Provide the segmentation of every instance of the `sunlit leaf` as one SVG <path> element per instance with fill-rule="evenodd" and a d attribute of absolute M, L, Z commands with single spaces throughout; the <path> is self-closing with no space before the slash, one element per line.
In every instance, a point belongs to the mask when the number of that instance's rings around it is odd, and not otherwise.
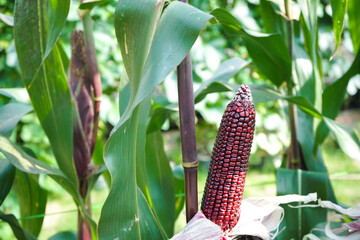
<path fill-rule="evenodd" d="M 258 33 L 245 30 L 241 25 L 238 20 L 225 10 L 221 9 L 216 9 L 211 12 L 222 25 L 224 29 L 228 34 L 242 37 L 243 40 L 251 58 L 256 65 L 276 86 L 280 86 L 285 81 L 290 79 L 291 73 L 291 59 L 283 37 L 279 33 L 270 34 Z"/>
<path fill-rule="evenodd" d="M 43 61 L 45 60 L 50 53 L 60 35 L 61 32 L 65 24 L 66 19 L 69 12 L 70 4 L 70 0 L 48 0 L 47 9 L 42 9 L 37 12 L 38 16 L 38 21 L 43 24 L 47 24 L 47 28 L 42 29 L 46 31 L 38 33 L 43 37 L 47 30 L 46 43 L 46 47 L 44 52 Z M 48 19 L 47 23 L 41 20 L 45 17 L 42 15 L 47 15 L 46 18 Z M 27 0 L 18 0 L 20 1 L 24 1 L 24 5 Z M 42 31 L 41 29 L 37 31 Z M 47 1 L 42 1 L 45 2 Z"/>
<path fill-rule="evenodd" d="M 117 5 L 115 21 L 116 31 L 131 89 L 131 97 L 128 105 L 120 120 L 113 130 L 105 148 L 105 161 L 112 177 L 112 187 L 102 210 L 98 229 L 99 239 L 126 239 L 142 239 L 144 231 L 158 232 L 158 225 L 152 224 L 149 230 L 144 229 L 137 219 L 144 213 L 146 218 L 154 218 L 145 212 L 140 212 L 137 191 L 138 184 L 147 201 L 149 200 L 147 186 L 143 184 L 143 180 L 146 175 L 145 164 L 138 166 L 145 148 L 145 140 L 146 128 L 142 127 L 147 121 L 150 104 L 150 96 L 155 86 L 163 80 L 182 60 L 186 55 L 195 41 L 203 26 L 212 16 L 185 4 L 178 2 L 172 2 L 163 13 L 160 21 L 157 20 L 162 10 L 162 1 L 148 0 L 145 5 L 143 1 L 123 1 Z M 115 220 L 120 227 L 113 228 L 112 224 Z"/>
<path fill-rule="evenodd" d="M 144 126 L 148 116 L 150 104 L 144 103 L 137 107 L 135 105 L 131 112 L 126 115 L 127 111 L 122 106 L 119 111 L 123 113 L 120 121 L 107 142 L 104 155 L 106 164 L 111 175 L 112 181 L 112 185 L 106 201 L 103 207 L 98 229 L 99 238 L 110 239 L 121 239 L 125 238 L 136 239 L 141 239 L 141 234 L 139 219 L 139 209 L 137 195 L 137 176 L 136 155 L 138 148 L 144 155 L 145 147 L 145 138 L 144 133 L 138 130 L 139 125 Z M 115 28 L 126 70 L 126 81 L 128 78 L 132 100 L 139 86 L 141 75 L 149 50 L 150 44 L 156 28 L 156 23 L 160 15 L 163 2 L 149 1 L 145 5 L 139 1 L 123 1 L 122 4 L 118 4 L 115 13 Z M 146 176 L 139 176 L 142 189 L 149 198 Z M 143 146 L 137 146 L 137 140 L 138 134 L 143 134 L 142 142 Z M 120 221 L 119 224 L 123 229 L 114 229 L 111 223 L 115 221 Z M 158 231 L 156 225 L 152 225 L 149 230 Z M 143 168 L 146 175 L 145 165 L 137 167 L 138 169 Z M 128 109 L 131 102 L 125 104 Z M 143 14 L 134 14 L 138 12 Z M 140 108 L 146 112 L 140 111 Z"/>
<path fill-rule="evenodd" d="M 109 0 L 88 0 L 90 1 L 85 1 L 80 3 L 79 9 L 83 10 L 90 9 L 91 9 L 96 6 L 100 6 L 109 2 L 111 1 Z"/>
<path fill-rule="evenodd" d="M 63 43 L 62 45 L 59 40 L 56 45 L 57 45 L 61 58 L 65 72 L 67 73 L 69 70 L 70 61 L 69 58 L 66 53 L 63 47 Z"/>
<path fill-rule="evenodd" d="M 282 17 L 278 14 L 276 12 L 271 1 L 267 0 L 260 0 L 260 6 L 261 18 L 262 18 L 265 30 L 268 33 L 279 33 L 284 35 L 284 24 L 285 18 Z"/>
<path fill-rule="evenodd" d="M 115 30 L 122 55 L 127 76 L 130 83 L 132 95 L 138 90 L 140 81 L 151 44 L 161 12 L 163 4 L 163 1 L 148 0 L 145 5 L 143 1 L 130 1 L 126 0 L 118 4 L 115 13 Z M 140 39 L 142 44 L 138 44 Z"/>
<path fill-rule="evenodd" d="M 302 96 L 305 96 L 313 105 L 317 110 L 321 110 L 322 79 L 321 74 L 321 63 L 320 58 L 318 52 L 318 22 L 317 11 L 319 3 L 319 0 L 299 0 L 299 4 L 301 11 L 301 20 L 300 22 L 303 30 L 305 43 L 305 48 L 310 58 L 312 67 L 311 77 L 305 82 L 300 91 Z"/>
<path fill-rule="evenodd" d="M 338 47 L 341 40 L 341 37 L 344 26 L 345 15 L 347 7 L 348 0 L 331 0 L 330 2 L 331 4 L 332 14 L 333 28 L 335 36 L 335 42 L 336 44 L 334 52 L 335 53 Z"/>
<path fill-rule="evenodd" d="M 10 26 L 13 26 L 14 24 L 14 20 L 12 16 L 9 16 L 2 13 L 0 13 L 0 19 L 5 23 Z"/>
<path fill-rule="evenodd" d="M 232 88 L 228 86 L 223 83 L 219 82 L 213 82 L 206 87 L 200 92 L 195 96 L 195 103 L 198 103 L 203 100 L 206 96 L 207 95 L 211 93 L 214 93 L 219 92 L 217 93 L 230 91 L 234 90 Z"/>
<path fill-rule="evenodd" d="M 302 111 L 311 116 L 319 119 L 323 119 L 322 118 L 321 112 L 320 114 L 309 101 L 308 99 L 302 96 L 288 96 L 283 98 L 290 102 L 295 103 Z"/>
<path fill-rule="evenodd" d="M 267 85 L 262 85 L 252 84 L 254 85 L 250 85 L 252 95 L 255 103 L 260 102 L 265 102 L 274 101 L 283 98 L 283 95 L 271 88 L 266 86 Z"/>
<path fill-rule="evenodd" d="M 322 110 L 323 115 L 331 119 L 335 119 L 339 112 L 345 96 L 348 83 L 353 76 L 360 73 L 360 52 L 359 50 L 351 66 L 344 75 L 327 87 L 325 89 L 322 95 L 322 99 L 323 103 Z M 325 139 L 329 132 L 328 128 L 323 121 L 318 127 L 316 133 L 316 137 L 318 144 L 321 144 Z"/>
<path fill-rule="evenodd" d="M 222 83 L 226 82 L 238 72 L 249 64 L 250 63 L 240 58 L 232 58 L 228 60 L 227 60 L 220 64 L 220 65 L 216 71 L 211 78 L 203 82 L 202 83 L 196 90 L 194 94 L 195 96 L 195 103 L 196 103 L 200 102 L 207 93 L 216 92 L 215 89 L 211 91 L 207 90 L 213 82 L 222 82 Z M 198 96 L 202 94 L 202 97 Z"/>
<path fill-rule="evenodd" d="M 0 89 L 0 101 L 4 103 L 5 104 L 9 102 L 10 100 L 14 98 L 11 94 L 7 92 L 2 89 Z"/>
<path fill-rule="evenodd" d="M 338 123 L 333 120 L 328 118 L 324 118 L 324 120 L 326 124 L 332 133 L 334 134 L 337 141 L 341 149 L 350 157 L 356 160 L 360 161 L 360 142 L 356 134 L 355 134 L 354 130 L 344 125 Z"/>
<path fill-rule="evenodd" d="M 2 88 L 0 91 L 1 96 L 7 101 L 11 99 L 18 101 L 16 102 L 26 103 L 30 104 L 30 99 L 27 90 L 24 88 Z"/>
<path fill-rule="evenodd" d="M 296 104 L 302 111 L 311 116 L 317 118 L 322 119 L 322 116 L 320 112 L 316 110 L 312 104 L 310 103 L 308 99 L 302 96 L 284 96 L 277 92 L 263 85 L 251 85 L 251 89 L 254 100 L 254 102 L 263 102 L 274 101 L 279 99 L 283 99 Z"/>
<path fill-rule="evenodd" d="M 17 0 L 15 3 L 14 24 L 14 33 L 15 43 L 22 79 L 31 99 L 33 107 L 50 142 L 59 167 L 76 187 L 77 185 L 77 177 L 73 160 L 72 141 L 73 136 L 72 129 L 72 115 L 71 98 L 69 89 L 59 51 L 56 45 L 54 45 L 64 23 L 67 14 L 64 8 L 69 4 L 69 0 L 61 1 L 51 0 L 48 6 L 46 1 Z M 47 31 L 47 24 L 53 28 Z M 46 51 L 50 51 L 46 58 Z"/>

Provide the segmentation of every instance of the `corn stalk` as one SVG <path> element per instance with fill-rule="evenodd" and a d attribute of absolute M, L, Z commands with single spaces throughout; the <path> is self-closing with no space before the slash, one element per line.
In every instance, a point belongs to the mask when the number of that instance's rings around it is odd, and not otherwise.
<path fill-rule="evenodd" d="M 193 85 L 191 58 L 189 53 L 177 68 L 178 84 L 179 112 L 180 120 L 181 141 L 183 162 L 185 178 L 185 188 L 186 210 L 186 215 L 187 223 L 197 213 L 198 209 L 197 180 L 197 169 L 198 163 L 196 149 L 195 120 Z M 187 0 L 181 0 L 181 2 L 189 3 Z"/>

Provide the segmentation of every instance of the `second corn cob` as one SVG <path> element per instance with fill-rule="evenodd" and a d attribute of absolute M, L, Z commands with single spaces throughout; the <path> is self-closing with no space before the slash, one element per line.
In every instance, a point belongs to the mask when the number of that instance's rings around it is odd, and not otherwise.
<path fill-rule="evenodd" d="M 231 230 L 236 224 L 240 216 L 240 206 L 243 194 L 245 180 L 254 132 L 255 122 L 255 111 L 251 94 L 250 89 L 247 85 L 241 85 L 233 100 L 227 106 L 222 118 L 212 153 L 209 171 L 203 196 L 201 209 L 206 217 L 221 227 L 223 231 Z"/>

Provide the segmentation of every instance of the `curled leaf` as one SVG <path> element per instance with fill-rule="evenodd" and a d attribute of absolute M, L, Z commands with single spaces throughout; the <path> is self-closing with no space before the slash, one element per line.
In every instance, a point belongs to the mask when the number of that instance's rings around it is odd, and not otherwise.
<path fill-rule="evenodd" d="M 329 221 L 326 225 L 325 230 L 326 235 L 330 238 L 336 240 L 356 240 L 360 239 L 360 224 L 359 220 L 349 223 L 345 223 L 339 228 L 333 229 L 331 228 L 331 224 L 334 220 L 338 218 L 342 220 L 346 220 L 345 219 L 342 215 L 337 214 L 331 217 Z"/>
<path fill-rule="evenodd" d="M 240 235 L 248 235 L 255 236 L 259 237 L 263 239 L 274 239 L 277 235 L 279 226 L 284 216 L 284 212 L 283 208 L 278 205 L 285 204 L 293 202 L 297 202 L 301 201 L 306 203 L 317 200 L 317 193 L 311 193 L 304 196 L 294 194 L 282 196 L 273 197 L 255 198 L 250 198 L 244 199 L 241 205 L 241 213 L 240 218 L 238 224 L 227 234 L 231 237 L 236 237 Z"/>
<path fill-rule="evenodd" d="M 171 240 L 207 240 L 212 239 L 216 240 L 223 239 L 235 239 L 242 235 L 247 235 L 259 237 L 263 239 L 274 239 L 277 235 L 279 226 L 284 216 L 284 209 L 278 205 L 294 202 L 303 202 L 307 203 L 317 200 L 317 193 L 311 193 L 304 196 L 294 194 L 274 197 L 254 198 L 248 198 L 243 200 L 241 206 L 241 213 L 240 218 L 236 226 L 229 232 L 223 233 L 220 227 L 208 219 L 199 211 L 180 233 L 176 234 Z"/>
<path fill-rule="evenodd" d="M 324 208 L 332 209 L 351 218 L 360 219 L 360 206 L 353 207 L 347 208 L 346 209 L 338 205 L 333 203 L 330 201 L 323 201 L 319 200 L 319 206 L 323 207 Z"/>
<path fill-rule="evenodd" d="M 218 240 L 222 238 L 223 234 L 220 227 L 211 221 L 206 218 L 204 214 L 200 211 L 198 211 L 195 216 L 191 219 L 181 232 L 180 232 L 170 239 L 171 240 Z"/>

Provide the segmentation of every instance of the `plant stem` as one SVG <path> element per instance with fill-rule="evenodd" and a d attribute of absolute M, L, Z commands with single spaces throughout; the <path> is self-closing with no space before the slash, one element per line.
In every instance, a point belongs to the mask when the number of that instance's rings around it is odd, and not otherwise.
<path fill-rule="evenodd" d="M 291 137 L 290 152 L 288 157 L 287 168 L 292 169 L 302 168 L 300 151 L 300 147 L 299 143 L 297 139 L 297 112 L 296 105 L 288 101 L 288 109 Z M 292 37 L 293 33 L 293 23 L 292 23 L 290 10 L 289 8 L 290 0 L 284 0 L 285 11 L 287 18 L 287 35 L 288 49 L 291 60 L 292 60 L 292 47 L 293 41 Z M 290 79 L 287 79 L 287 86 L 288 96 L 294 96 L 293 89 L 293 84 Z"/>
<path fill-rule="evenodd" d="M 92 239 L 91 232 L 91 227 L 85 216 L 83 216 L 79 209 L 78 214 L 78 226 L 77 239 L 80 240 L 90 240 Z M 87 179 L 80 179 L 80 194 L 85 203 L 85 206 L 88 212 L 89 216 L 91 216 L 91 207 L 90 194 L 87 198 L 88 190 L 88 184 Z"/>
<path fill-rule="evenodd" d="M 192 70 L 190 54 L 188 54 L 183 61 L 177 68 L 178 82 L 179 111 L 180 119 L 181 142 L 183 162 L 185 177 L 185 187 L 186 209 L 186 216 L 187 222 L 191 220 L 198 210 L 197 180 L 197 167 L 198 163 L 196 149 L 195 120 L 194 100 L 192 78 Z"/>
<path fill-rule="evenodd" d="M 190 55 L 189 53 L 177 68 L 178 84 L 179 109 L 180 121 L 181 140 L 182 150 L 183 164 L 185 176 L 185 187 L 186 209 L 186 215 L 187 223 L 197 213 L 198 209 L 197 180 L 197 167 L 198 163 L 196 149 L 195 120 L 194 100 L 193 89 L 192 68 Z"/>

